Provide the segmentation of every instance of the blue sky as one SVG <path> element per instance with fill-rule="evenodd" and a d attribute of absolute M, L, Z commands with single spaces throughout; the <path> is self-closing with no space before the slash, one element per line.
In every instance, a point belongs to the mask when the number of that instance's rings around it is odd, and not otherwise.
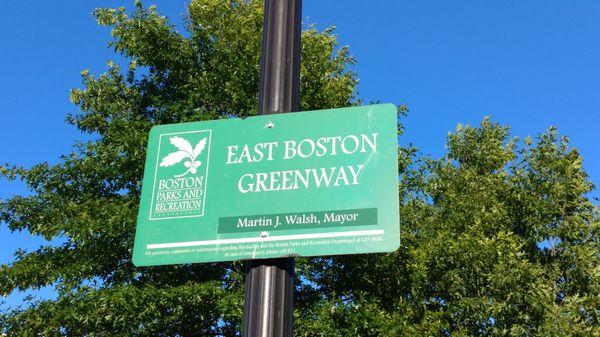
<path fill-rule="evenodd" d="M 600 138 L 597 131 L 600 125 L 600 19 L 600 2 L 592 0 L 566 1 L 547 0 L 431 1 L 413 1 L 303 0 L 303 18 L 321 29 L 334 24 L 341 44 L 349 46 L 358 63 L 354 68 L 360 79 L 359 96 L 365 100 L 408 105 L 411 111 L 404 121 L 406 132 L 401 140 L 403 144 L 413 143 L 424 153 L 439 157 L 443 154 L 446 135 L 459 123 L 476 125 L 486 116 L 511 127 L 513 135 L 522 137 L 539 134 L 550 126 L 558 126 L 559 133 L 570 137 L 572 146 L 578 148 L 584 159 L 584 167 L 596 184 L 600 184 Z M 68 153 L 76 140 L 84 137 L 64 122 L 65 114 L 78 111 L 69 101 L 69 89 L 81 86 L 80 71 L 87 68 L 97 76 L 106 70 L 105 62 L 116 57 L 106 45 L 110 39 L 110 30 L 97 25 L 91 13 L 95 7 L 133 6 L 133 1 L 55 1 L 7 1 L 0 12 L 0 63 L 3 67 L 0 79 L 0 130 L 4 144 L 0 148 L 0 161 L 29 166 L 42 161 L 58 162 L 60 155 Z M 0 263 L 9 262 L 16 247 L 35 248 L 44 242 L 25 233 L 10 234 L 3 223 L 0 227 Z M 159 10 L 180 25 L 188 1 L 145 1 L 157 5 Z M 27 192 L 21 183 L 0 180 L 0 199 Z M 22 296 L 18 294 L 8 299 L 8 305 L 18 305 Z"/>

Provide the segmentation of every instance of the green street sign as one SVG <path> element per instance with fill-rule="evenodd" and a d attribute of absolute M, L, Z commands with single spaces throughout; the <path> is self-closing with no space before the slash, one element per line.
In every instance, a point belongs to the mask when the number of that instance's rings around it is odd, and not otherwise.
<path fill-rule="evenodd" d="M 314 256 L 394 251 L 399 245 L 399 215 L 397 153 L 397 118 L 395 105 L 385 104 L 359 107 L 260 116 L 243 119 L 232 119 L 156 126 L 150 132 L 133 256 L 134 265 L 140 266 L 268 258 L 292 256 Z"/>

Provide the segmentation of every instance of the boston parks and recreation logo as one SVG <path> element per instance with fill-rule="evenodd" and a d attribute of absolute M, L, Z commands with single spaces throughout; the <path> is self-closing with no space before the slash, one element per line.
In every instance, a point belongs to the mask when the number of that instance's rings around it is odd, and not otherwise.
<path fill-rule="evenodd" d="M 176 133 L 161 134 L 158 143 L 158 154 L 155 169 L 151 206 L 149 220 L 173 219 L 181 218 L 198 217 L 204 216 L 204 201 L 209 163 L 211 130 L 201 130 Z"/>

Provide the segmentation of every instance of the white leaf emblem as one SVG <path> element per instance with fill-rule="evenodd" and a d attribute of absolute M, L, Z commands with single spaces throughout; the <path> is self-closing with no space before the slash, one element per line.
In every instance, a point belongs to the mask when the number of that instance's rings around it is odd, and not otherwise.
<path fill-rule="evenodd" d="M 187 157 L 189 157 L 188 153 L 184 151 L 179 151 L 171 153 L 170 154 L 163 158 L 160 164 L 161 167 L 166 167 L 171 166 L 178 163 L 182 160 Z"/>
<path fill-rule="evenodd" d="M 187 169 L 187 171 L 180 175 L 175 175 L 175 177 L 180 177 L 190 173 L 195 174 L 198 168 L 201 164 L 201 162 L 196 160 L 197 156 L 202 153 L 206 146 L 207 139 L 206 137 L 200 140 L 193 149 L 189 141 L 181 137 L 175 136 L 169 139 L 171 144 L 180 150 L 169 154 L 163 158 L 160 164 L 161 167 L 165 167 L 172 166 L 187 158 L 188 160 L 184 162 L 184 165 Z"/>
<path fill-rule="evenodd" d="M 193 155 L 192 145 L 185 139 L 181 137 L 175 136 L 169 139 L 170 143 L 178 148 L 179 150 L 187 152 L 190 156 L 194 156 Z"/>
<path fill-rule="evenodd" d="M 194 155 L 194 159 L 203 151 L 206 145 L 207 140 L 206 137 L 199 141 L 199 142 L 195 147 L 193 151 Z"/>

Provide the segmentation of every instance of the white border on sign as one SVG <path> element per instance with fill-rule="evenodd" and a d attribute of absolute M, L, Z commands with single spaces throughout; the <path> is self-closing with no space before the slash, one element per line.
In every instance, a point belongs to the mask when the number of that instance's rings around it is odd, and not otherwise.
<path fill-rule="evenodd" d="M 149 244 L 145 245 L 147 250 L 156 249 L 190 247 L 212 245 L 241 243 L 264 242 L 291 240 L 326 238 L 353 236 L 384 235 L 384 229 L 379 229 L 377 230 L 349 231 L 338 232 L 316 233 L 305 234 L 287 235 L 260 237 L 225 239 L 214 240 L 194 241 L 169 243 Z"/>

